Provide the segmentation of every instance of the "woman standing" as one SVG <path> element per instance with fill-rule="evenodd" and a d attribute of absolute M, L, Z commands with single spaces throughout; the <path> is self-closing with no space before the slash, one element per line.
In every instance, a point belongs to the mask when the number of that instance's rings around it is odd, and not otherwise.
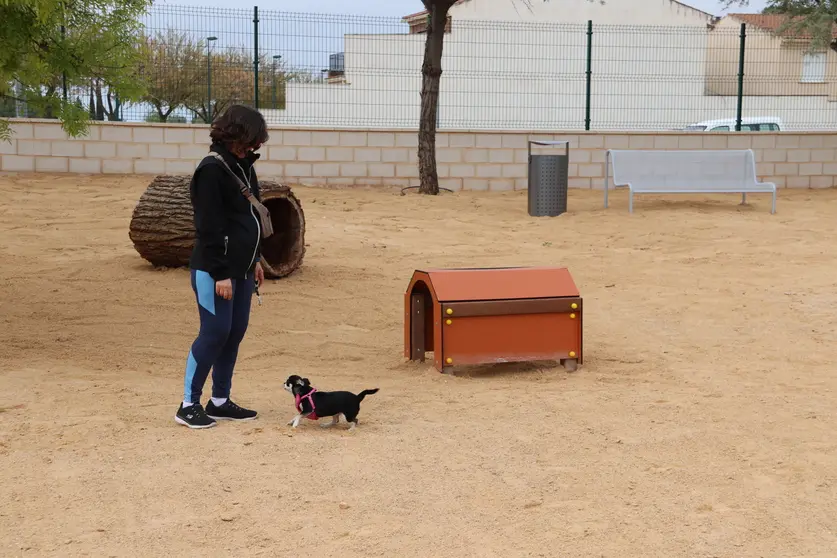
<path fill-rule="evenodd" d="M 243 106 L 233 105 L 212 124 L 210 154 L 197 166 L 190 186 L 196 232 L 196 241 L 190 261 L 192 287 L 196 296 L 200 318 L 200 331 L 190 350 L 186 365 L 183 401 L 175 416 L 175 421 L 190 428 L 208 428 L 216 425 L 216 420 L 251 420 L 256 418 L 257 412 L 236 405 L 230 398 L 231 382 L 239 346 L 247 330 L 253 291 L 265 279 L 260 260 L 260 241 L 272 233 L 269 215 L 260 202 L 259 186 L 253 166 L 259 155 L 255 153 L 268 138 L 266 123 L 259 111 Z M 204 409 L 199 400 L 211 368 L 212 372 L 212 396 Z"/>

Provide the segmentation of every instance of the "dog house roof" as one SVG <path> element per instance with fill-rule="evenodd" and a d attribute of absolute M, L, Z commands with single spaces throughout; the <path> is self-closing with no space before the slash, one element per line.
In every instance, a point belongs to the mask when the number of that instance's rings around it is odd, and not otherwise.
<path fill-rule="evenodd" d="M 547 267 L 511 267 L 505 268 L 433 269 L 415 271 L 411 285 L 418 279 L 417 275 L 422 274 L 428 277 L 436 299 L 440 302 L 527 299 L 539 298 L 580 297 L 579 292 L 567 268 Z"/>

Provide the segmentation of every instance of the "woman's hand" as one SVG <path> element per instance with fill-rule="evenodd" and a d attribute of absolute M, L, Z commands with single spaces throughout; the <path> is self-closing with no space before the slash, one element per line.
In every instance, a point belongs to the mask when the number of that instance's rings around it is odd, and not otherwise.
<path fill-rule="evenodd" d="M 264 281 L 264 271 L 262 266 L 260 262 L 256 262 L 254 272 L 255 270 L 255 278 L 257 286 L 261 286 Z"/>
<path fill-rule="evenodd" d="M 217 295 L 226 300 L 231 300 L 233 295 L 232 284 L 231 279 L 224 279 L 226 280 L 216 281 L 215 286 L 215 290 Z"/>

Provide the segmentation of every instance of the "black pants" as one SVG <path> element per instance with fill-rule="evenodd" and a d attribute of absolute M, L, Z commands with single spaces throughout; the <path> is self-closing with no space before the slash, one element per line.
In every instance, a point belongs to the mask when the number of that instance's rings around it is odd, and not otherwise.
<path fill-rule="evenodd" d="M 218 398 L 228 398 L 230 394 L 232 377 L 239 346 L 247 330 L 254 287 L 254 279 L 251 273 L 247 279 L 233 279 L 233 300 L 225 300 L 215 293 L 215 282 L 208 273 L 198 270 L 191 270 L 192 287 L 196 295 L 200 317 L 200 330 L 198 336 L 192 345 L 187 361 L 184 386 L 184 402 L 199 403 L 204 385 L 211 369 L 213 381 L 212 396 Z"/>

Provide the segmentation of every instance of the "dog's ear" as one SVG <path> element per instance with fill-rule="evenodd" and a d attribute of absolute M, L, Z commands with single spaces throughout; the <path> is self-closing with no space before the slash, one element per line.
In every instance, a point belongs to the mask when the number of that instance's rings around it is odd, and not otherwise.
<path fill-rule="evenodd" d="M 305 378 L 302 378 L 303 385 L 308 386 L 310 386 L 310 382 L 309 379 Z"/>

